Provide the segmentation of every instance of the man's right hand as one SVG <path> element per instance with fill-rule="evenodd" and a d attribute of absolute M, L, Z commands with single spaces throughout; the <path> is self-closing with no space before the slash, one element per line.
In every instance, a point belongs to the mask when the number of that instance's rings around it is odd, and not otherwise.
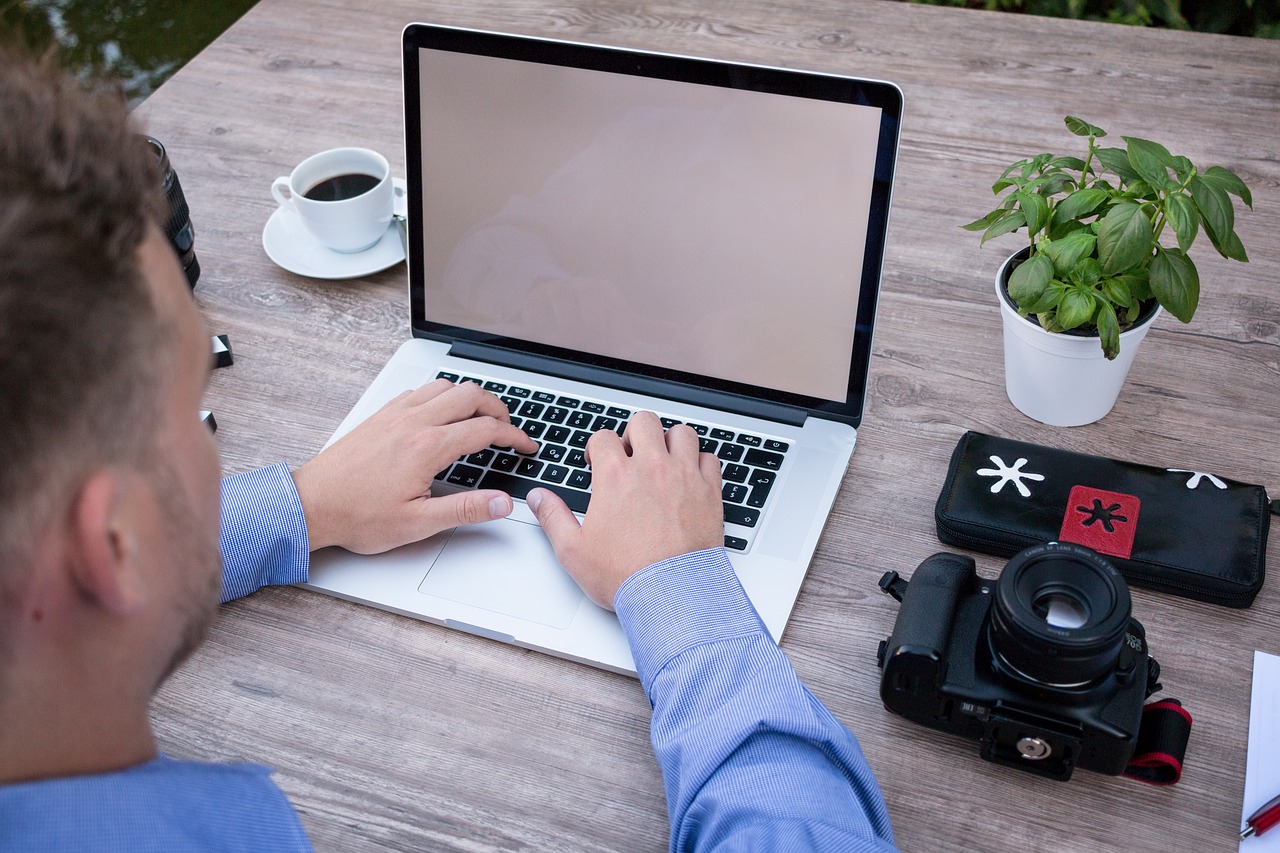
<path fill-rule="evenodd" d="M 560 563 L 596 604 L 611 609 L 617 589 L 632 573 L 669 557 L 723 545 L 723 513 L 719 462 L 711 453 L 699 453 L 698 435 L 687 425 L 677 425 L 664 432 L 657 416 L 651 412 L 636 412 L 621 439 L 609 429 L 595 432 L 585 450 L 592 469 L 592 498 L 581 525 L 557 494 L 541 489 L 532 490 L 526 499 L 546 533 Z"/>

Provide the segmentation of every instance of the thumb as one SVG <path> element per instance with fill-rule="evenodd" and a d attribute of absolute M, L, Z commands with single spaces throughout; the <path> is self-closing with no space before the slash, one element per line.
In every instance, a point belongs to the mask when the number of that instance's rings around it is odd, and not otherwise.
<path fill-rule="evenodd" d="M 581 531 L 581 525 L 562 499 L 555 493 L 545 489 L 538 488 L 530 491 L 526 497 L 526 502 L 537 518 L 558 558 L 563 566 L 565 553 L 572 538 Z"/>
<path fill-rule="evenodd" d="M 423 508 L 420 517 L 425 529 L 424 537 L 452 527 L 470 525 L 503 518 L 511 513 L 513 506 L 510 496 L 498 490 L 478 490 L 428 498 L 421 504 Z"/>

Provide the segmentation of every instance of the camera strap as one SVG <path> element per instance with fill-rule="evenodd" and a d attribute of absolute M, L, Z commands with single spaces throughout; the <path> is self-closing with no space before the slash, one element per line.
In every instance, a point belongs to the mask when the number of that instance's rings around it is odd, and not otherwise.
<path fill-rule="evenodd" d="M 1144 705 L 1134 757 L 1124 772 L 1124 776 L 1154 785 L 1167 786 L 1179 782 L 1193 718 L 1177 699 L 1169 698 Z"/>

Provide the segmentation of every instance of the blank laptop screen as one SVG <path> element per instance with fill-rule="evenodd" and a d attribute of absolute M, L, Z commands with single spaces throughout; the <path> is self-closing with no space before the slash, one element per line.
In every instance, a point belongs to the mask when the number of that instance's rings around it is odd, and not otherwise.
<path fill-rule="evenodd" d="M 434 323 L 843 404 L 848 394 L 882 119 L 880 107 L 424 48 L 418 55 L 422 187 L 423 278 L 426 319 Z"/>

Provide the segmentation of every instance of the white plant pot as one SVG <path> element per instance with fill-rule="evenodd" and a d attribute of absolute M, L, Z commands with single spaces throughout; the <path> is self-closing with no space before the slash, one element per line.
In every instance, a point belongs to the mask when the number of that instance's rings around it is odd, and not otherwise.
<path fill-rule="evenodd" d="M 1113 407 L 1141 342 L 1162 311 L 1159 307 L 1146 319 L 1120 334 L 1119 352 L 1115 360 L 1105 359 L 1098 337 L 1047 332 L 1032 320 L 1020 316 L 1005 290 L 1005 284 L 1013 262 L 1026 250 L 1009 257 L 997 272 L 995 286 L 1002 313 L 1007 396 L 1016 408 L 1033 419 L 1054 426 L 1077 426 L 1094 422 L 1105 416 Z"/>

